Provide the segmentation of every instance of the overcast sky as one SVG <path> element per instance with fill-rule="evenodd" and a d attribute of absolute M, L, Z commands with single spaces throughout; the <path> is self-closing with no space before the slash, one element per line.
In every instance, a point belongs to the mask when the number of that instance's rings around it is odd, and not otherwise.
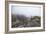
<path fill-rule="evenodd" d="M 11 8 L 12 14 L 15 14 L 24 15 L 28 17 L 33 16 L 41 16 L 41 9 L 42 8 L 38 7 L 29 6 L 31 7 L 26 7 L 22 6 L 24 7 L 20 6 L 12 6 L 12 10 Z"/>

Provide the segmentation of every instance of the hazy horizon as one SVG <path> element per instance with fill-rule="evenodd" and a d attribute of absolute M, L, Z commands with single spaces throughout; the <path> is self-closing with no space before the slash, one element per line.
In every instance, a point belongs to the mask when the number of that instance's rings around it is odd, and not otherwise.
<path fill-rule="evenodd" d="M 11 10 L 12 12 L 12 14 L 24 15 L 28 17 L 33 16 L 41 16 L 41 8 L 39 7 L 26 7 L 22 6 L 24 7 L 20 6 L 15 6 L 13 5 Z"/>

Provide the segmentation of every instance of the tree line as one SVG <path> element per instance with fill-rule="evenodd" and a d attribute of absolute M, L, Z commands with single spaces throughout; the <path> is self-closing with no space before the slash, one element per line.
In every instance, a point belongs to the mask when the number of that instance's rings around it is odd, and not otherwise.
<path fill-rule="evenodd" d="M 35 16 L 27 17 L 23 15 L 12 15 L 12 25 L 13 29 L 15 27 L 39 27 L 41 24 L 41 17 L 39 16 Z M 18 21 L 18 22 L 17 23 L 17 21 Z"/>

